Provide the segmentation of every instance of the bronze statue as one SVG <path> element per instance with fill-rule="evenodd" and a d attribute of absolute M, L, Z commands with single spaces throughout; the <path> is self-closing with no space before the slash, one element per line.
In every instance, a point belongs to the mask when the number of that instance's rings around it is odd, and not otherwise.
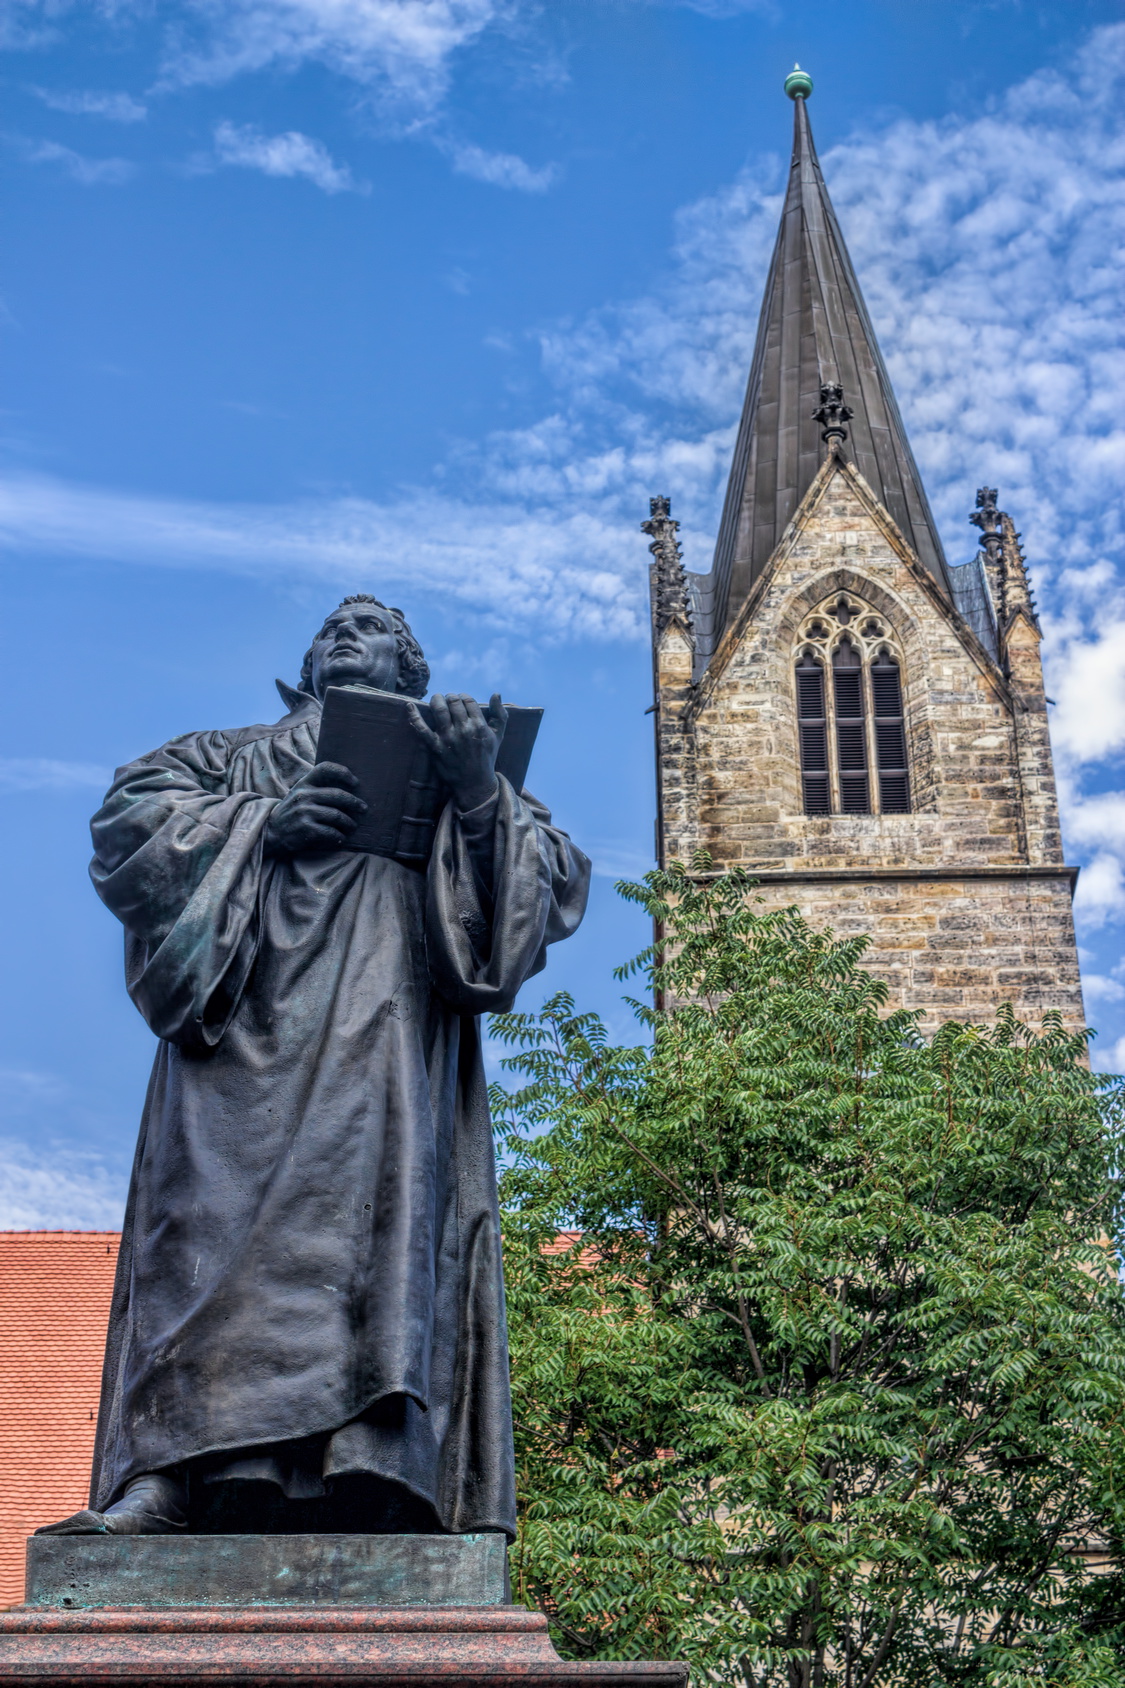
<path fill-rule="evenodd" d="M 178 1530 L 514 1531 L 514 1476 L 497 1197 L 478 1015 L 508 1008 L 522 982 L 544 965 L 546 945 L 572 934 L 584 914 L 590 865 L 537 801 L 493 772 L 505 711 L 460 696 L 434 697 L 429 727 L 412 712 L 449 793 L 426 870 L 346 847 L 362 805 L 347 768 L 314 764 L 321 701 L 329 684 L 423 696 L 430 670 L 400 611 L 357 595 L 329 615 L 306 657 L 299 690 L 278 684 L 289 712 L 276 725 L 186 734 L 120 770 L 93 824 L 95 888 L 125 927 L 127 989 L 160 1041 L 141 1124 L 110 1321 L 89 1511 L 46 1528 L 52 1533 L 166 1533 Z"/>

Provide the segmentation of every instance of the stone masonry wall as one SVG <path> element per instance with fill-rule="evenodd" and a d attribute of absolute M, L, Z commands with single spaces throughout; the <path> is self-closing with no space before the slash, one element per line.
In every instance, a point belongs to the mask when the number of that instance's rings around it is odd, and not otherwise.
<path fill-rule="evenodd" d="M 762 899 L 762 911 L 797 904 L 812 925 L 832 928 L 839 936 L 869 935 L 872 941 L 864 965 L 889 985 L 892 1005 L 923 1011 L 922 1028 L 928 1034 L 946 1019 L 989 1023 L 1001 1003 L 1010 1001 L 1019 1019 L 1038 1026 L 1046 1010 L 1059 1009 L 1070 1025 L 1084 1025 L 1068 876 L 1046 878 L 909 880 L 873 879 L 762 882 L 755 894 Z"/>
<path fill-rule="evenodd" d="M 1061 1009 L 1070 1023 L 1084 1023 L 1070 904 L 1071 876 L 1063 866 L 1036 629 L 1024 614 L 1013 618 L 1011 682 L 948 606 L 854 468 L 835 458 L 824 466 L 774 558 L 716 652 L 701 683 L 692 687 L 690 637 L 673 622 L 655 650 L 658 708 L 659 835 L 662 860 L 687 859 L 697 846 L 707 847 L 718 867 L 737 864 L 768 874 L 761 891 L 769 906 L 796 902 L 813 922 L 872 933 L 871 966 L 891 984 L 894 1002 L 924 1009 L 928 1026 L 943 1018 L 989 1019 L 1003 1000 L 1035 1023 L 1049 1006 Z M 809 614 L 832 593 L 850 594 L 878 613 L 901 660 L 913 808 L 910 814 L 808 816 L 803 814 L 793 669 Z"/>

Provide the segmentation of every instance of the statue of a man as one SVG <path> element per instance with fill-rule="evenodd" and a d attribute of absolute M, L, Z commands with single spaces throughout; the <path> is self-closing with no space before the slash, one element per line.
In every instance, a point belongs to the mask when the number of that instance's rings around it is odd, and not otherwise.
<path fill-rule="evenodd" d="M 298 691 L 278 683 L 289 712 L 275 725 L 185 734 L 120 770 L 93 824 L 95 888 L 125 926 L 128 991 L 160 1041 L 142 1120 L 112 1305 L 89 1511 L 47 1528 L 53 1533 L 272 1530 L 515 1532 L 514 1475 L 497 1197 L 478 1015 L 509 1008 L 521 984 L 544 965 L 546 945 L 572 934 L 584 913 L 590 866 L 539 804 L 493 771 L 504 717 L 498 697 L 487 713 L 466 696 L 434 697 L 431 728 L 413 711 L 450 791 L 427 871 L 343 847 L 362 807 L 347 769 L 315 763 L 321 700 L 328 685 L 361 685 L 421 698 L 430 670 L 400 611 L 356 595 L 327 618 L 306 657 Z"/>

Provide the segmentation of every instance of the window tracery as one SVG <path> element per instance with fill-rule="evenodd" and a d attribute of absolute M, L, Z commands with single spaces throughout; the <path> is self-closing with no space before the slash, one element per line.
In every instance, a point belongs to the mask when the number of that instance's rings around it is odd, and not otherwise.
<path fill-rule="evenodd" d="M 809 613 L 800 629 L 795 666 L 803 806 L 807 814 L 909 813 L 911 807 L 900 653 L 887 618 L 851 592 L 833 594 Z"/>

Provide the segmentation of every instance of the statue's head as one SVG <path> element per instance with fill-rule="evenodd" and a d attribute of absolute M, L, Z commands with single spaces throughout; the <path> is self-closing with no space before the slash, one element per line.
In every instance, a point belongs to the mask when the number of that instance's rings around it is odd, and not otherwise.
<path fill-rule="evenodd" d="M 419 699 L 425 695 L 430 675 L 428 664 L 401 611 L 365 594 L 349 595 L 325 621 L 305 656 L 298 689 L 320 699 L 329 685 L 361 684 Z"/>

